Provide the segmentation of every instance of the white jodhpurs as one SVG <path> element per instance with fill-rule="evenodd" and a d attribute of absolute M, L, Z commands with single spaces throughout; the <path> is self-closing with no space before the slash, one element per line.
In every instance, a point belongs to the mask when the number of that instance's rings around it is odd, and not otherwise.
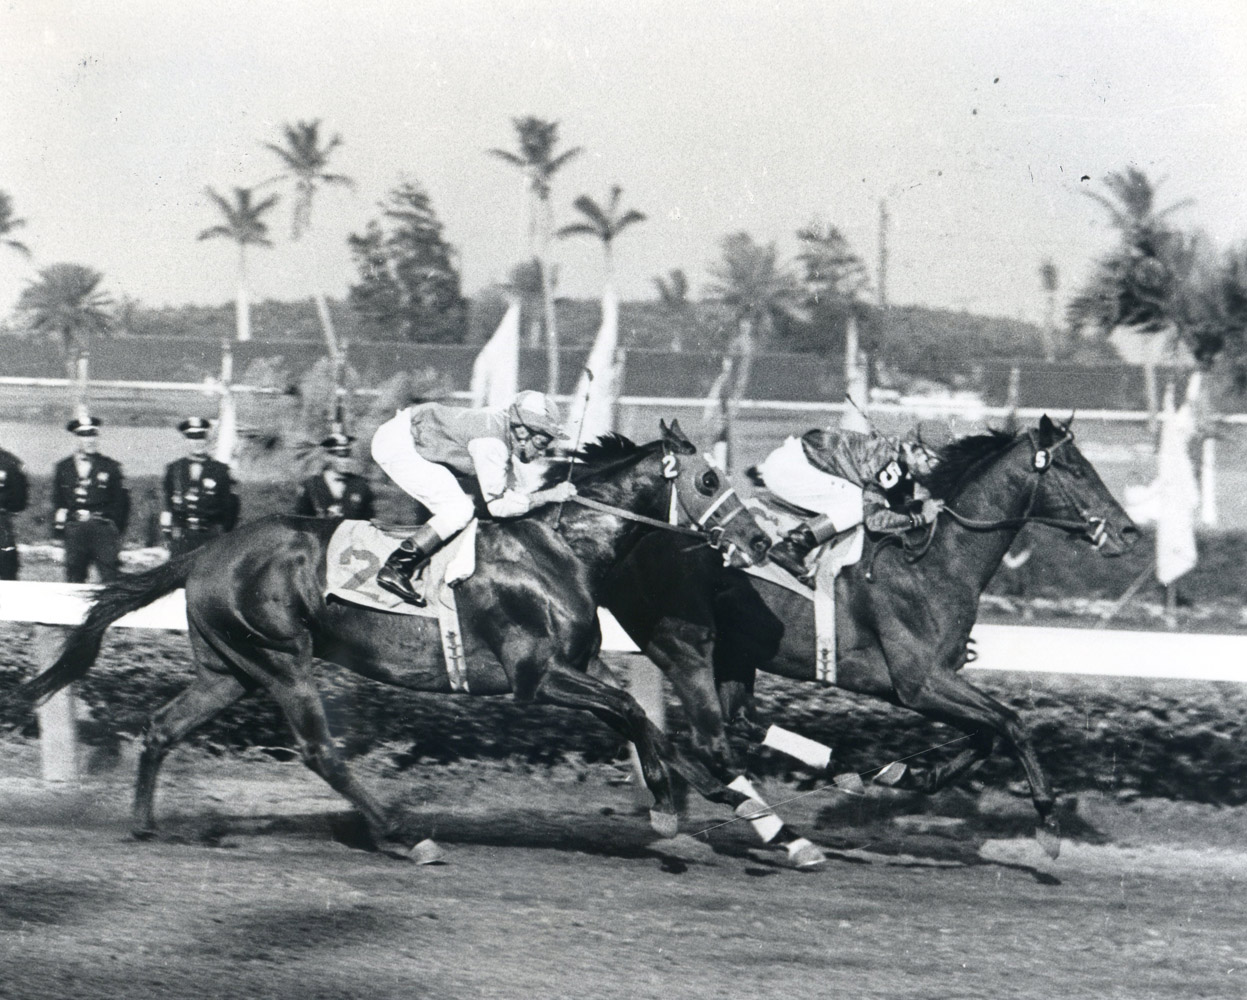
<path fill-rule="evenodd" d="M 783 445 L 773 451 L 758 467 L 768 489 L 787 502 L 830 518 L 838 532 L 862 522 L 863 517 L 862 490 L 852 482 L 831 475 L 812 466 L 806 456 L 800 438 L 788 437 Z"/>
<path fill-rule="evenodd" d="M 411 436 L 409 411 L 400 411 L 396 416 L 382 425 L 374 435 L 371 444 L 372 457 L 388 476 L 402 489 L 429 509 L 432 515 L 427 525 L 443 540 L 449 539 L 469 523 L 475 512 L 473 502 L 463 490 L 449 469 L 442 465 L 427 460 L 417 452 Z"/>

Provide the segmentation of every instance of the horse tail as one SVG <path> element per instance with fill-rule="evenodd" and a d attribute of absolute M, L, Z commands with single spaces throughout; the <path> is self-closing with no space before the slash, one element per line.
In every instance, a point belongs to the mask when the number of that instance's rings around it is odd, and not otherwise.
<path fill-rule="evenodd" d="M 56 661 L 46 670 L 20 686 L 15 693 L 32 701 L 39 702 L 86 675 L 99 653 L 105 632 L 110 625 L 125 615 L 143 607 L 184 585 L 195 562 L 195 551 L 174 558 L 159 566 L 139 574 L 122 576 L 102 590 L 93 601 L 83 622 L 71 631 Z"/>

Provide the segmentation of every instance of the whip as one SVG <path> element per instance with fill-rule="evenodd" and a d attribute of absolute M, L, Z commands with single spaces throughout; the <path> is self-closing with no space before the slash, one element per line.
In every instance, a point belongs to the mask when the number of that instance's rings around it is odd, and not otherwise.
<path fill-rule="evenodd" d="M 593 372 L 586 365 L 582 370 L 587 379 L 584 403 L 578 424 L 574 447 L 568 461 L 568 468 L 565 482 L 571 483 L 576 454 L 579 450 L 585 421 L 587 416 L 589 399 L 594 377 Z M 564 505 L 560 503 L 554 526 L 557 531 L 561 521 L 561 516 Z"/>

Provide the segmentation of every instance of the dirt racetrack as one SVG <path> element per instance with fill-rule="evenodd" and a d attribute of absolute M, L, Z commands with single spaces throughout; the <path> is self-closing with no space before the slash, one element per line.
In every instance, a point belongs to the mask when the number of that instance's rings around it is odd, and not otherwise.
<path fill-rule="evenodd" d="M 933 801 L 881 790 L 855 800 L 828 789 L 806 794 L 775 784 L 766 789 L 775 798 L 798 796 L 783 812 L 832 852 L 823 869 L 799 873 L 757 846 L 745 823 L 733 823 L 721 808 L 693 801 L 676 841 L 657 841 L 611 764 L 532 769 L 472 764 L 431 767 L 395 778 L 382 764 L 361 763 L 370 781 L 409 811 L 414 837 L 434 833 L 447 863 L 420 867 L 352 847 L 359 830 L 337 797 L 298 763 L 214 758 L 186 749 L 171 757 L 157 803 L 164 836 L 142 844 L 125 835 L 132 755 L 73 789 L 44 784 L 30 744 L 10 743 L 0 779 L 0 997 L 10 1000 L 45 998 L 397 999 L 831 997 L 927 998 L 1236 997 L 1247 995 L 1245 811 L 1142 800 L 1127 804 L 1096 798 L 1068 804 L 1062 858 L 1050 862 L 1028 836 L 1030 804 L 997 791 L 947 793 Z"/>

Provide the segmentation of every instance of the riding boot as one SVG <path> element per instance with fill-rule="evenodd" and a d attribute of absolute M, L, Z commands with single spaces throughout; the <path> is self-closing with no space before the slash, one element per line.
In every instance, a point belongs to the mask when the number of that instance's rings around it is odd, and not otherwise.
<path fill-rule="evenodd" d="M 417 607 L 425 607 L 427 602 L 413 587 L 412 578 L 445 543 L 435 530 L 426 525 L 420 525 L 412 536 L 405 540 L 393 551 L 377 574 L 376 581 L 381 588 Z"/>
<path fill-rule="evenodd" d="M 804 559 L 816 545 L 816 539 L 807 524 L 801 524 L 789 531 L 783 539 L 772 546 L 767 553 L 769 559 L 801 581 L 806 573 Z"/>
<path fill-rule="evenodd" d="M 837 532 L 831 518 L 826 515 L 820 515 L 791 529 L 781 541 L 772 546 L 768 553 L 768 558 L 802 582 L 807 582 L 807 569 L 804 561 L 813 549 L 834 537 Z"/>

